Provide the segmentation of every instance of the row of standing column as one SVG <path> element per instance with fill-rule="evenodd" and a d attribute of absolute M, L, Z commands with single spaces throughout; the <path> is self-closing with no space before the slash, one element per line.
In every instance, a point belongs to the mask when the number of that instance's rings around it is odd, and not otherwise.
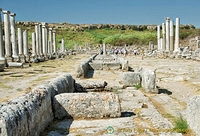
<path fill-rule="evenodd" d="M 179 33 L 180 25 L 180 19 L 178 18 L 176 18 L 176 22 L 175 39 L 175 44 L 174 41 L 174 27 L 173 20 L 170 20 L 167 16 L 166 21 L 166 23 L 162 23 L 162 35 L 163 35 L 161 39 L 161 36 L 160 25 L 157 26 L 157 36 L 158 50 L 160 51 L 169 52 L 178 51 L 179 47 L 179 35 L 180 31 Z"/>
<path fill-rule="evenodd" d="M 36 32 L 32 33 L 32 45 L 33 50 L 32 57 L 37 58 L 43 58 L 43 57 L 47 59 L 47 58 L 51 58 L 52 56 L 57 54 L 56 39 L 56 31 L 51 28 L 47 28 L 47 23 L 44 23 L 43 21 L 42 25 L 40 24 L 36 24 L 35 27 L 35 31 Z M 47 34 L 49 33 L 49 35 Z M 47 37 L 49 36 L 49 38 Z M 49 29 L 49 32 L 48 31 Z"/>
<path fill-rule="evenodd" d="M 15 13 L 11 13 L 8 11 L 2 11 L 1 7 L 0 9 L 0 63 L 2 63 L 6 65 L 10 62 L 16 61 L 17 62 L 25 62 L 30 61 L 30 57 L 35 58 L 33 59 L 47 58 L 51 57 L 54 55 L 52 54 L 57 55 L 56 39 L 56 31 L 55 31 L 51 28 L 47 29 L 47 23 L 37 24 L 35 26 L 35 31 L 32 35 L 32 55 L 30 56 L 28 45 L 28 31 L 26 30 L 24 31 L 20 28 L 17 29 L 18 35 L 16 38 L 16 31 L 15 18 L 16 14 Z M 3 36 L 2 24 L 1 15 L 1 11 L 4 15 L 4 39 Z M 64 50 L 64 45 L 63 43 L 63 49 L 61 50 Z M 48 36 L 48 32 L 49 34 L 49 39 Z M 10 15 L 10 20 L 9 18 Z"/>
<path fill-rule="evenodd" d="M 15 18 L 16 14 L 15 13 L 11 13 L 8 11 L 2 11 L 2 9 L 0 9 L 0 62 L 6 65 L 10 62 L 16 61 L 19 62 L 20 60 L 20 55 L 28 55 L 28 35 L 26 30 L 23 35 L 22 37 L 22 31 L 20 30 L 18 30 L 18 44 L 17 42 L 16 31 Z M 3 36 L 2 24 L 1 15 L 1 10 L 4 15 L 4 39 Z M 9 16 L 10 14 L 10 18 L 9 20 Z M 25 40 L 22 40 L 23 39 Z"/>

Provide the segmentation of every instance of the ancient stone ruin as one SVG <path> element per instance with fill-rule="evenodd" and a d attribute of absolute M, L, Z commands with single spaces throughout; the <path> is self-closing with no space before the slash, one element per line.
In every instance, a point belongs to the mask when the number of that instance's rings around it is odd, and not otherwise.
<path fill-rule="evenodd" d="M 64 23 L 57 25 L 44 22 L 15 22 L 16 14 L 9 11 L 0 9 L 0 77 L 3 82 L 0 82 L 0 87 L 8 89 L 3 93 L 9 93 L 10 90 L 17 90 L 16 96 L 0 102 L 0 136 L 54 136 L 77 135 L 126 135 L 146 135 L 181 136 L 185 134 L 183 131 L 187 131 L 187 135 L 199 135 L 200 129 L 200 109 L 199 80 L 200 40 L 198 36 L 189 40 L 190 46 L 184 47 L 180 45 L 180 18 L 176 18 L 174 28 L 174 23 L 168 16 L 163 24 L 156 26 L 148 25 L 146 29 L 157 29 L 157 45 L 152 41 L 148 41 L 149 45 L 139 49 L 134 46 L 126 45 L 123 47 L 117 47 L 113 50 L 113 45 L 103 43 L 95 47 L 89 46 L 89 42 L 85 42 L 85 47 L 75 44 L 73 49 L 66 50 L 64 36 L 60 40 L 60 49 L 56 44 L 56 28 L 67 28 L 69 27 L 75 31 L 81 31 L 85 29 L 98 28 L 118 28 L 128 30 L 135 26 L 129 25 L 125 26 L 121 25 L 73 25 Z M 34 31 L 31 35 L 31 42 L 29 41 L 28 30 L 16 27 L 16 23 L 25 26 L 34 26 Z M 186 129 L 178 129 L 174 120 L 180 118 L 188 125 Z M 29 86 L 28 90 L 20 90 L 19 86 Z M 4 22 L 2 22 L 1 17 L 2 12 L 4 16 Z M 27 78 L 34 82 L 27 82 Z M 121 51 L 117 54 L 114 50 Z M 13 84 L 16 88 L 9 87 Z M 139 29 L 144 26 L 138 26 Z M 21 82 L 17 81 L 19 77 Z"/>

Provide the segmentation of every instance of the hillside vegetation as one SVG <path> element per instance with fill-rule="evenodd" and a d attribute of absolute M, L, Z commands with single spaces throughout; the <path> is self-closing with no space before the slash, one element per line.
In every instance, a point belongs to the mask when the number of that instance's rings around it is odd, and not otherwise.
<path fill-rule="evenodd" d="M 114 28 L 114 29 L 107 28 L 99 29 L 87 29 L 80 31 L 74 31 L 67 28 L 56 28 L 57 34 L 56 32 L 57 36 L 56 42 L 57 40 L 57 46 L 60 47 L 62 37 L 65 41 L 65 47 L 69 49 L 70 48 L 74 48 L 74 45 L 77 44 L 84 47 L 85 43 L 87 43 L 94 46 L 97 45 L 104 43 L 110 44 L 116 46 L 124 46 L 125 44 L 130 45 L 148 45 L 149 41 L 153 41 L 154 44 L 157 44 L 157 34 L 156 30 L 140 29 L 134 29 L 126 30 Z M 199 36 L 200 34 L 200 30 L 198 29 L 193 29 L 181 28 L 180 31 L 180 38 L 182 42 L 180 43 L 184 45 L 183 41 L 187 40 L 195 36 Z M 31 33 L 34 32 L 34 27 L 30 27 L 28 28 L 29 36 L 29 43 L 31 43 Z M 23 28 L 24 31 L 26 29 L 22 27 L 24 26 L 18 26 Z"/>
<path fill-rule="evenodd" d="M 82 32 L 64 30 L 62 29 L 58 29 L 57 40 L 59 44 L 62 38 L 64 38 L 65 42 L 65 46 L 68 48 L 73 48 L 74 44 L 76 43 L 84 47 L 85 43 L 89 43 L 91 45 L 98 45 L 104 43 L 110 44 L 116 46 L 124 46 L 125 44 L 130 45 L 145 45 L 145 46 L 149 44 L 149 41 L 153 41 L 154 44 L 157 44 L 157 31 L 155 30 L 146 30 L 142 31 L 132 30 L 109 29 L 95 29 L 80 31 Z M 187 39 L 200 35 L 200 30 L 198 29 L 181 29 L 180 32 L 180 40 L 183 41 Z M 182 42 L 180 43 L 184 45 L 184 43 Z"/>

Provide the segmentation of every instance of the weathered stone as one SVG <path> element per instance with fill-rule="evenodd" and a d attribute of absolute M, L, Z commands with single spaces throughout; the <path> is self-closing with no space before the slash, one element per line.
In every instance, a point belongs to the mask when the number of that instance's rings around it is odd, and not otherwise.
<path fill-rule="evenodd" d="M 107 84 L 106 81 L 98 80 L 91 80 L 93 81 L 89 80 L 79 80 L 77 81 L 76 82 L 76 86 L 75 84 L 76 88 L 76 91 L 80 92 L 91 91 L 103 91 Z"/>
<path fill-rule="evenodd" d="M 81 117 L 90 118 L 94 118 L 113 117 L 120 117 L 121 115 L 119 100 L 118 95 L 111 93 L 64 93 L 65 94 L 56 95 L 53 102 L 53 106 L 55 111 L 55 118 L 60 119 L 65 118 L 63 117 L 70 118 L 83 118 Z"/>
<path fill-rule="evenodd" d="M 191 97 L 187 103 L 186 115 L 186 119 L 189 126 L 196 134 L 198 136 L 200 136 L 200 117 L 199 119 L 200 115 L 200 97 L 199 95 L 197 96 L 193 96 L 192 99 Z"/>
<path fill-rule="evenodd" d="M 129 87 L 127 86 L 131 87 L 135 85 L 137 85 L 141 84 L 141 82 L 140 73 L 136 72 L 124 72 L 123 75 L 123 82 L 124 86 Z"/>
<path fill-rule="evenodd" d="M 143 68 L 140 70 L 140 74 L 142 79 L 142 85 L 141 83 L 142 87 L 146 90 L 144 91 L 158 93 L 158 90 L 156 86 L 156 75 L 155 70 L 147 69 L 148 68 Z"/>
<path fill-rule="evenodd" d="M 18 67 L 22 68 L 23 67 L 23 63 L 13 62 L 9 62 L 8 65 L 8 67 Z"/>
<path fill-rule="evenodd" d="M 1 103 L 0 106 L 0 134 L 3 136 L 38 136 L 53 120 L 54 119 L 52 105 L 52 98 L 54 98 L 55 94 L 63 92 L 67 93 L 68 92 L 73 92 L 74 88 L 74 80 L 71 76 L 67 74 L 59 77 L 49 84 L 36 87 L 33 91 L 27 94 L 25 94 L 19 97 L 9 101 L 5 103 Z"/>
<path fill-rule="evenodd" d="M 80 77 L 86 77 L 88 70 L 89 72 L 90 67 L 89 63 L 93 61 L 92 60 L 98 55 L 96 54 L 92 56 L 90 58 L 84 62 L 80 64 L 77 70 L 77 75 L 75 76 L 79 78 Z"/>
<path fill-rule="evenodd" d="M 5 64 L 3 63 L 4 64 L 0 64 L 0 72 L 4 71 L 4 68 Z"/>

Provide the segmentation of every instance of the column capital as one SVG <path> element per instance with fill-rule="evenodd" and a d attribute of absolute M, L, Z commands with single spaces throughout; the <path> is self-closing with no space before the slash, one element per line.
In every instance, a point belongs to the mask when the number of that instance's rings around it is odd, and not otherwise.
<path fill-rule="evenodd" d="M 16 13 L 10 13 L 10 16 L 16 16 Z"/>
<path fill-rule="evenodd" d="M 56 30 L 51 31 L 54 33 L 56 33 Z"/>
<path fill-rule="evenodd" d="M 45 22 L 40 23 L 43 25 L 41 26 L 46 26 L 48 24 Z"/>
<path fill-rule="evenodd" d="M 52 31 L 53 29 L 54 28 L 49 28 L 49 31 Z"/>
<path fill-rule="evenodd" d="M 165 18 L 167 22 L 168 21 L 171 19 L 168 17 Z"/>
<path fill-rule="evenodd" d="M 10 11 L 3 10 L 3 12 L 2 10 L 3 14 L 10 14 Z"/>

